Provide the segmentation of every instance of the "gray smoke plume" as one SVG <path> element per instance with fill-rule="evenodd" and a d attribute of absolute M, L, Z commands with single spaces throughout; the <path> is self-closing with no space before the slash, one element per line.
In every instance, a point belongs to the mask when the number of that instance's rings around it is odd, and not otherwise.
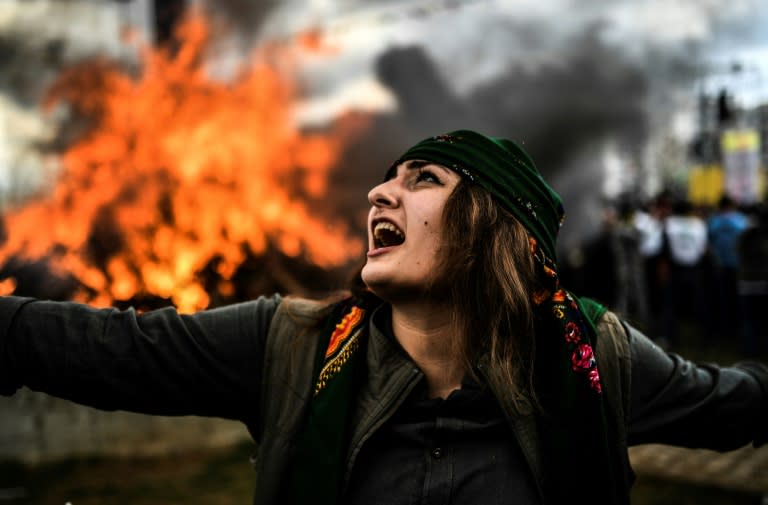
<path fill-rule="evenodd" d="M 643 145 L 647 136 L 646 100 L 648 84 L 644 74 L 616 50 L 606 46 L 588 32 L 573 39 L 560 64 L 543 65 L 535 70 L 512 64 L 495 78 L 461 96 L 454 93 L 424 49 L 417 46 L 390 48 L 376 60 L 377 77 L 396 95 L 399 106 L 397 112 L 378 116 L 372 127 L 358 143 L 349 147 L 336 173 L 336 182 L 342 196 L 334 203 L 341 206 L 342 215 L 361 216 L 359 206 L 368 207 L 364 199 L 365 189 L 378 182 L 393 159 L 412 143 L 427 136 L 459 128 L 469 128 L 493 135 L 507 137 L 522 143 L 535 159 L 540 170 L 563 196 L 569 216 L 568 225 L 588 235 L 598 230 L 600 224 L 593 219 L 595 207 L 600 205 L 600 180 L 602 171 L 595 148 L 606 138 L 614 139 L 631 151 Z"/>
<path fill-rule="evenodd" d="M 206 13 L 211 17 L 225 21 L 232 31 L 237 33 L 244 40 L 253 42 L 263 26 L 264 22 L 275 7 L 279 4 L 278 0 L 215 0 L 204 2 L 203 6 Z"/>

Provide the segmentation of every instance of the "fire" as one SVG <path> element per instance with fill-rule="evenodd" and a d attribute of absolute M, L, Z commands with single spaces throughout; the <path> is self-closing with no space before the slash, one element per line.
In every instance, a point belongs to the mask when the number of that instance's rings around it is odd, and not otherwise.
<path fill-rule="evenodd" d="M 46 105 L 66 104 L 76 116 L 89 118 L 91 123 L 81 138 L 62 154 L 60 175 L 50 195 L 5 215 L 7 239 L 0 250 L 0 262 L 16 256 L 33 261 L 46 258 L 54 272 L 73 275 L 82 287 L 75 299 L 103 306 L 144 293 L 170 299 L 180 310 L 188 312 L 206 307 L 211 301 L 198 276 L 206 266 L 215 265 L 223 294 L 232 290 L 229 282 L 249 251 L 258 254 L 273 246 L 287 256 L 301 256 L 322 268 L 342 265 L 361 254 L 362 244 L 341 221 L 331 222 L 312 213 L 308 202 L 326 197 L 328 175 L 342 148 L 363 125 L 339 122 L 330 134 L 303 134 L 292 118 L 298 87 L 289 77 L 290 47 L 262 48 L 236 78 L 224 83 L 207 75 L 203 57 L 209 37 L 208 25 L 200 14 L 190 14 L 178 29 L 179 47 L 173 52 L 152 47 L 143 50 L 139 76 L 134 76 L 106 61 L 90 62 L 68 69 L 51 89 Z M 3 291 L 13 291 L 15 283 L 10 279 L 0 282 Z"/>

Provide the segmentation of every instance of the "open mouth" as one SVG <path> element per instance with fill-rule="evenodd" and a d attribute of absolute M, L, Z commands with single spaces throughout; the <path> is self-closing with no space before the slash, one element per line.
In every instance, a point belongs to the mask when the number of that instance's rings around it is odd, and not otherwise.
<path fill-rule="evenodd" d="M 374 225 L 373 234 L 374 245 L 376 249 L 380 248 L 401 245 L 405 239 L 404 233 L 396 226 L 393 223 L 385 221 L 380 221 Z"/>

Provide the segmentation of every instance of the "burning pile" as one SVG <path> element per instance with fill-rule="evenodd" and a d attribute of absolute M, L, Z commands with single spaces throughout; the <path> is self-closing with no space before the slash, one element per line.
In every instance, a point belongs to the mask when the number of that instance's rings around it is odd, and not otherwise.
<path fill-rule="evenodd" d="M 178 46 L 173 50 L 151 48 L 144 50 L 138 75 L 133 77 L 110 61 L 91 61 L 68 69 L 52 87 L 46 105 L 67 105 L 74 117 L 87 119 L 87 125 L 61 157 L 61 174 L 50 195 L 5 215 L 6 238 L 0 249 L 0 262 L 43 262 L 57 275 L 74 277 L 77 287 L 71 298 L 101 306 L 148 296 L 167 300 L 186 312 L 210 306 L 212 293 L 225 298 L 234 292 L 233 278 L 247 260 L 274 251 L 321 268 L 338 267 L 361 255 L 362 242 L 350 236 L 346 222 L 331 222 L 310 209 L 325 198 L 327 177 L 343 147 L 362 126 L 339 121 L 328 133 L 303 134 L 291 118 L 298 88 L 286 75 L 291 47 L 260 48 L 251 64 L 229 82 L 214 81 L 206 72 L 204 55 L 210 31 L 203 17 L 193 13 L 178 27 Z M 11 275 L 0 286 L 7 294 L 15 288 Z"/>

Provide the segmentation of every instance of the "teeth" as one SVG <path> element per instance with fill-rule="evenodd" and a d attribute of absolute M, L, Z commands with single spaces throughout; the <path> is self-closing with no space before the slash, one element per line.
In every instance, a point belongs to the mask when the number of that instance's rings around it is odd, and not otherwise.
<path fill-rule="evenodd" d="M 375 225 L 374 232 L 378 237 L 383 230 L 387 230 L 392 232 L 399 236 L 399 237 L 404 238 L 404 234 L 393 224 L 388 222 L 380 222 Z"/>
<path fill-rule="evenodd" d="M 389 222 L 382 221 L 377 223 L 374 227 L 374 239 L 377 247 L 384 247 L 402 244 L 405 240 L 405 236 L 403 232 L 393 224 Z"/>

